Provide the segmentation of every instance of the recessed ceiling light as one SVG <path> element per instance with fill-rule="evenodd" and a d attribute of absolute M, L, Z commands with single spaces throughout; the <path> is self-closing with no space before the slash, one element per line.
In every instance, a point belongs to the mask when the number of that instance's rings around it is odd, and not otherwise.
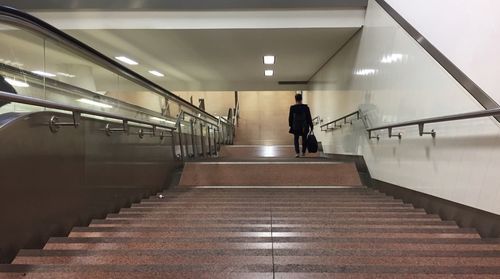
<path fill-rule="evenodd" d="M 6 77 L 5 76 L 4 80 L 11 85 L 17 87 L 29 87 L 29 84 L 28 84 L 24 82 L 13 79 Z"/>
<path fill-rule="evenodd" d="M 61 76 L 72 78 L 76 77 L 76 76 L 71 74 L 60 72 L 56 73 Z"/>
<path fill-rule="evenodd" d="M 393 54 L 384 56 L 381 61 L 381 63 L 388 64 L 397 62 L 402 60 L 403 58 L 403 54 L 395 53 Z"/>
<path fill-rule="evenodd" d="M 161 73 L 155 70 L 150 70 L 149 73 L 151 73 L 153 75 L 160 77 L 164 77 L 164 74 Z"/>
<path fill-rule="evenodd" d="M 273 70 L 265 70 L 264 74 L 266 75 L 264 76 L 273 76 L 274 72 Z"/>
<path fill-rule="evenodd" d="M 275 63 L 275 56 L 271 55 L 267 55 L 263 57 L 264 64 L 271 65 Z"/>
<path fill-rule="evenodd" d="M 353 74 L 361 76 L 373 75 L 377 73 L 377 70 L 375 69 L 360 69 L 362 70 L 358 70 Z"/>
<path fill-rule="evenodd" d="M 82 98 L 80 99 L 78 99 L 79 102 L 91 105 L 103 108 L 112 108 L 112 106 L 107 104 L 102 103 L 88 99 Z"/>
<path fill-rule="evenodd" d="M 124 56 L 118 56 L 114 58 L 116 59 L 130 65 L 137 65 L 139 64 L 135 61 L 131 59 Z"/>
<path fill-rule="evenodd" d="M 41 76 L 48 77 L 56 77 L 56 75 L 54 74 L 42 71 L 36 70 L 37 71 L 33 71 L 31 72 Z"/>

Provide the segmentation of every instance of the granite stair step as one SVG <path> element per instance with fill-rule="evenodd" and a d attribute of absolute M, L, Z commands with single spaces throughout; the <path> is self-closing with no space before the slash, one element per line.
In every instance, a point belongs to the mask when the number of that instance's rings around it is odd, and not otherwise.
<path fill-rule="evenodd" d="M 135 254 L 105 255 L 101 255 L 94 256 L 49 256 L 45 255 L 37 257 L 32 256 L 28 257 L 23 256 L 19 256 L 14 260 L 13 264 L 20 264 L 53 265 L 57 264 L 74 265 L 110 265 L 115 264 L 144 265 L 153 264 L 174 265 L 187 265 L 191 264 L 206 265 L 218 264 L 223 263 L 230 266 L 256 264 L 272 264 L 272 255 L 221 255 L 189 255 L 183 254 L 179 255 L 139 255 Z"/>
<path fill-rule="evenodd" d="M 500 250 L 500 245 L 494 245 L 470 241 L 459 241 L 463 243 L 454 243 L 450 241 L 444 241 L 441 239 L 432 242 L 419 239 L 406 239 L 398 241 L 387 242 L 387 239 L 365 239 L 365 241 L 360 241 L 349 239 L 343 242 L 322 241 L 296 242 L 277 242 L 272 245 L 271 241 L 257 242 L 231 242 L 225 241 L 221 242 L 213 241 L 188 242 L 184 241 L 179 242 L 171 241 L 161 242 L 155 241 L 124 239 L 105 239 L 89 238 L 84 241 L 80 239 L 73 239 L 73 241 L 50 241 L 45 245 L 44 249 L 49 250 L 120 250 L 128 251 L 133 249 L 138 250 L 194 250 L 198 251 L 207 250 L 215 250 L 222 249 L 226 250 L 255 249 L 273 249 L 277 255 L 282 250 L 286 251 L 295 250 L 315 250 L 319 251 L 328 250 L 369 250 L 392 251 L 400 251 L 415 250 L 436 252 L 445 251 L 460 252 L 458 251 L 497 252 Z"/>
<path fill-rule="evenodd" d="M 111 256 L 119 255 L 140 256 L 144 255 L 155 256 L 180 256 L 184 255 L 189 256 L 211 255 L 220 256 L 270 256 L 274 254 L 276 256 L 292 256 L 296 257 L 303 256 L 332 256 L 344 257 L 348 256 L 357 257 L 452 257 L 474 258 L 481 257 L 496 258 L 500 260 L 500 250 L 422 250 L 418 249 L 414 250 L 397 250 L 363 249 L 356 250 L 346 249 L 279 249 L 274 252 L 270 249 L 191 249 L 193 250 L 183 249 L 145 250 L 136 249 L 122 250 L 124 249 L 96 250 L 74 250 L 66 249 L 62 250 L 24 249 L 18 253 L 18 257 L 65 257 L 76 256 L 80 257 L 89 256 Z"/>
<path fill-rule="evenodd" d="M 25 279 L 29 278 L 36 279 L 52 279 L 56 278 L 61 279 L 94 279 L 98 278 L 115 279 L 142 279 L 146 278 L 151 279 L 163 279 L 167 278 L 184 279 L 253 279 L 257 278 L 262 279 L 273 279 L 273 272 L 268 272 L 199 272 L 181 271 L 183 272 L 155 271 L 146 271 L 142 270 L 134 271 L 118 271 L 114 270 L 108 271 L 82 271 L 81 269 L 64 271 L 36 270 L 30 272 L 32 266 L 22 266 L 10 271 L 9 273 L 2 273 L 2 267 L 0 264 L 0 274 L 2 274 L 2 279 Z"/>
<path fill-rule="evenodd" d="M 390 274 L 401 276 L 401 274 L 422 274 L 463 275 L 468 274 L 494 276 L 500 274 L 500 267 L 483 265 L 478 266 L 438 265 L 440 264 L 424 265 L 399 265 L 383 264 L 379 265 L 371 264 L 370 265 L 333 263 L 325 264 L 246 264 L 219 264 L 146 264 L 138 265 L 116 264 L 75 264 L 71 265 L 63 264 L 39 265 L 33 264 L 29 265 L 17 264 L 10 265 L 8 268 L 13 271 L 22 272 L 29 272 L 32 274 L 53 272 L 64 273 L 73 273 L 75 272 L 87 274 L 97 272 L 119 272 L 136 273 L 153 272 L 165 274 L 173 273 L 172 274 L 185 272 L 192 273 L 200 273 L 204 272 L 217 273 L 270 273 L 274 272 L 279 273 L 330 273 L 330 275 L 336 274 L 357 273 Z M 4 267 L 0 266 L 0 272 Z"/>
<path fill-rule="evenodd" d="M 214 201 L 216 202 L 207 202 L 206 200 L 202 200 L 187 202 L 173 201 L 169 203 L 167 202 L 163 202 L 163 199 L 158 199 L 159 202 L 154 201 L 132 204 L 130 208 L 181 208 L 194 206 L 217 207 L 228 207 L 232 206 L 253 207 L 261 205 L 267 206 L 271 205 L 271 201 L 263 200 L 264 201 L 251 202 L 247 199 L 242 199 L 240 200 L 234 200 L 226 202 Z M 363 206 L 366 204 L 396 204 L 408 206 L 413 206 L 410 204 L 406 204 L 400 201 L 389 199 L 349 199 L 341 199 L 318 201 L 293 200 L 279 201 L 273 200 L 272 202 L 273 206 L 278 207 L 305 206 L 310 206 L 327 207 L 330 205 L 354 205 Z"/>
<path fill-rule="evenodd" d="M 333 278 L 338 279 L 374 279 L 372 278 L 381 279 L 397 279 L 401 278 L 408 279 L 442 279 L 446 278 L 459 279 L 497 279 L 498 275 L 480 274 L 455 274 L 451 275 L 443 274 L 428 274 L 400 273 L 396 274 L 390 273 L 352 273 L 338 273 L 330 272 L 326 273 L 322 272 L 310 272 L 306 273 L 296 272 L 290 273 L 292 272 L 275 272 L 273 279 L 329 279 Z"/>
<path fill-rule="evenodd" d="M 31 275 L 41 273 L 50 273 L 54 272 L 61 273 L 72 273 L 76 272 L 81 273 L 90 273 L 99 272 L 140 273 L 142 274 L 151 272 L 163 274 L 165 276 L 170 273 L 174 274 L 179 273 L 219 273 L 227 275 L 233 273 L 272 273 L 273 269 L 272 260 L 265 264 L 240 263 L 242 264 L 229 263 L 225 264 L 220 262 L 216 264 L 211 263 L 205 264 L 150 264 L 132 265 L 124 263 L 118 264 L 76 264 L 72 265 L 62 264 L 40 265 L 34 264 L 22 264 L 0 265 L 0 271 L 5 270 L 12 272 L 29 272 Z"/>
<path fill-rule="evenodd" d="M 268 233 L 233 233 L 217 234 L 213 233 L 207 236 L 196 235 L 186 236 L 170 236 L 162 238 L 157 238 L 134 236 L 90 236 L 52 237 L 45 246 L 58 243 L 63 244 L 94 244 L 115 243 L 133 244 L 134 243 L 152 243 L 160 245 L 178 243 L 204 243 L 208 244 L 221 243 L 265 243 L 274 242 L 275 244 L 311 244 L 322 243 L 326 245 L 332 244 L 345 245 L 362 245 L 365 247 L 370 247 L 378 245 L 403 244 L 456 244 L 492 246 L 494 249 L 500 247 L 500 245 L 490 244 L 486 245 L 479 239 L 475 237 L 463 234 L 442 234 L 432 237 L 426 237 L 430 234 L 389 234 L 379 233 L 367 234 L 359 233 L 355 236 L 346 234 L 341 235 L 337 234 L 323 235 L 319 235 L 303 233 L 302 234 L 296 233 L 291 234 L 283 233 L 273 233 L 273 237 Z"/>
<path fill-rule="evenodd" d="M 136 215 L 117 215 L 108 215 L 106 220 L 127 221 L 141 219 L 141 221 L 170 222 L 177 223 L 175 222 L 198 223 L 224 223 L 228 222 L 241 223 L 260 223 L 270 219 L 266 217 L 231 217 L 225 216 L 225 218 L 219 217 L 210 218 L 193 216 L 175 217 L 150 216 L 134 214 Z M 341 216 L 337 215 L 329 219 L 322 217 L 293 217 L 273 218 L 273 223 L 278 224 L 304 224 L 325 223 L 334 224 L 332 223 L 359 222 L 379 222 L 391 223 L 408 221 L 408 217 L 394 216 L 389 217 L 373 216 L 368 217 L 364 216 Z M 411 221 L 418 223 L 423 223 L 437 221 L 441 220 L 436 216 L 416 216 L 411 218 Z"/>
<path fill-rule="evenodd" d="M 477 232 L 473 229 L 462 228 L 458 229 L 454 227 L 444 228 L 407 227 L 406 228 L 396 227 L 385 227 L 381 226 L 377 227 L 350 227 L 348 226 L 344 227 L 332 226 L 328 227 L 324 226 L 312 227 L 306 227 L 302 226 L 298 227 L 291 227 L 289 226 L 279 227 L 268 225 L 263 226 L 236 226 L 226 227 L 222 226 L 202 227 L 137 227 L 130 226 L 110 227 L 74 227 L 71 233 L 82 232 L 168 232 L 272 232 L 303 232 L 321 232 L 328 231 L 329 233 L 336 232 L 351 232 L 355 233 L 360 232 L 367 232 L 402 233 L 414 232 L 416 233 L 457 234 L 471 234 L 477 236 Z"/>
<path fill-rule="evenodd" d="M 428 220 L 423 220 L 415 219 L 410 221 L 406 220 L 383 219 L 369 220 L 364 219 L 360 220 L 353 219 L 343 220 L 328 220 L 328 223 L 321 220 L 308 220 L 283 223 L 284 222 L 274 222 L 273 227 L 279 228 L 280 227 L 322 227 L 326 228 L 337 227 L 412 227 L 447 228 L 458 228 L 454 221 Z M 179 220 L 175 222 L 160 222 L 154 219 L 97 219 L 92 221 L 89 227 L 106 227 L 127 226 L 150 227 L 210 227 L 214 226 L 219 227 L 227 227 L 242 226 L 253 227 L 270 226 L 271 220 L 226 220 L 222 219 L 216 220 L 203 220 L 187 221 Z"/>
<path fill-rule="evenodd" d="M 257 208 L 253 205 L 211 205 L 195 204 L 180 206 L 133 206 L 130 208 L 124 208 L 119 212 L 126 211 L 132 211 L 137 210 L 148 211 L 159 210 L 157 211 L 174 210 L 199 209 L 217 209 L 222 210 L 226 209 L 237 210 L 249 210 L 253 211 L 264 210 L 271 208 L 275 211 L 298 209 L 309 210 L 307 209 L 327 210 L 333 208 L 380 208 L 378 207 L 387 208 L 397 208 L 397 207 L 414 209 L 413 205 L 398 203 L 367 203 L 360 204 L 356 202 L 348 203 L 338 203 L 330 202 L 332 203 L 318 204 L 283 204 L 277 205 L 261 204 L 265 208 Z"/>
<path fill-rule="evenodd" d="M 272 256 L 248 256 L 232 255 L 228 256 L 212 255 L 143 255 L 128 255 L 124 254 L 118 255 L 105 255 L 104 254 L 91 256 L 77 256 L 73 255 L 69 256 L 50 256 L 46 255 L 40 256 L 18 256 L 12 264 L 20 264 L 53 265 L 59 264 L 72 265 L 88 265 L 125 264 L 136 265 L 159 264 L 176 264 L 180 265 L 195 264 L 213 264 L 224 263 L 230 265 L 268 264 L 273 262 Z M 387 256 L 382 257 L 364 256 L 327 256 L 323 255 L 315 256 L 278 256 L 274 255 L 274 264 L 279 265 L 351 265 L 412 266 L 428 266 L 432 265 L 445 266 L 455 265 L 464 266 L 485 266 L 500 267 L 499 257 L 444 257 L 422 256 L 417 257 L 407 256 Z"/>
<path fill-rule="evenodd" d="M 272 215 L 273 221 L 278 222 L 288 221 L 307 222 L 322 220 L 326 222 L 341 220 L 381 220 L 385 219 L 400 220 L 408 219 L 423 220 L 435 220 L 440 218 L 435 215 L 428 215 L 418 212 L 346 212 L 310 213 L 295 213 L 289 212 L 287 213 L 277 213 Z M 222 220 L 265 220 L 270 218 L 270 213 L 218 213 L 203 213 L 205 214 L 195 213 L 191 214 L 187 213 L 180 214 L 166 213 L 165 214 L 152 212 L 153 213 L 132 213 L 108 214 L 106 219 L 111 220 L 117 219 L 121 220 L 126 219 L 153 219 L 162 222 L 178 222 L 182 220 L 190 221 L 197 220 L 203 221 Z"/>
<path fill-rule="evenodd" d="M 406 207 L 393 206 L 395 207 L 343 207 L 321 208 L 307 208 L 299 209 L 301 208 L 279 209 L 272 209 L 273 214 L 286 213 L 358 213 L 369 212 L 371 213 L 378 212 L 382 214 L 385 212 L 395 213 L 396 212 L 418 212 L 425 213 L 424 209 L 417 209 Z M 209 208 L 206 209 L 200 208 L 176 209 L 177 210 L 166 209 L 135 209 L 123 209 L 118 213 L 131 213 L 146 214 L 150 213 L 155 214 L 167 213 L 172 214 L 178 213 L 187 214 L 203 214 L 208 213 L 212 214 L 237 213 L 258 213 L 256 214 L 270 213 L 270 209 L 250 209 L 240 208 L 236 209 L 228 208 L 223 209 Z"/>
<path fill-rule="evenodd" d="M 88 227 L 74 227 L 67 237 L 52 237 L 42 250 L 21 250 L 11 265 L 0 265 L 0 278 L 252 278 L 353 278 L 500 278 L 500 240 L 480 239 L 475 229 L 459 228 L 454 221 L 442 221 L 438 215 L 427 214 L 424 210 L 364 187 L 341 189 L 206 189 L 177 187 L 161 193 L 164 197 L 154 195 L 106 217 L 93 220 Z"/>
<path fill-rule="evenodd" d="M 332 241 L 336 241 L 336 239 L 353 239 L 357 238 L 362 239 L 423 239 L 427 240 L 434 239 L 476 239 L 480 237 L 476 234 L 472 233 L 462 233 L 458 232 L 454 233 L 412 232 L 402 232 L 398 233 L 390 232 L 327 232 L 323 231 L 315 232 L 272 232 L 235 232 L 206 232 L 200 231 L 196 232 L 176 231 L 168 231 L 164 232 L 71 232 L 68 237 L 83 238 L 104 238 L 108 237 L 115 238 L 164 238 L 173 240 L 185 240 L 194 241 L 198 240 L 209 241 L 213 239 L 228 241 L 233 241 L 236 239 L 246 238 L 254 240 L 260 238 L 271 238 L 275 241 L 288 238 L 293 239 L 311 238 Z"/>
<path fill-rule="evenodd" d="M 198 163 L 194 162 L 185 164 L 179 185 L 184 187 L 188 186 L 233 185 L 275 185 L 279 186 L 284 185 L 309 185 L 313 186 L 320 185 L 339 185 L 362 186 L 361 182 L 354 163 L 337 163 L 333 164 L 328 162 L 309 165 L 313 167 L 304 168 L 304 165 L 295 163 L 263 164 L 256 164 L 251 162 L 235 163 L 228 163 L 223 165 Z"/>

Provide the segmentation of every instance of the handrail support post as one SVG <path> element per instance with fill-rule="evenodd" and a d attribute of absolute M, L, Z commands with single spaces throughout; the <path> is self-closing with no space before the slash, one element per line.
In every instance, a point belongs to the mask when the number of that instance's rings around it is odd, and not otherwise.
<path fill-rule="evenodd" d="M 198 155 L 198 149 L 196 145 L 195 135 L 194 120 L 192 119 L 190 119 L 191 135 L 191 140 L 193 155 L 193 157 L 197 157 Z"/>
<path fill-rule="evenodd" d="M 372 131 L 370 130 L 369 132 L 368 130 L 369 136 L 370 141 L 372 139 L 377 139 L 378 142 L 380 139 L 380 135 L 377 134 L 376 136 L 372 136 Z"/>
<path fill-rule="evenodd" d="M 392 131 L 392 127 L 388 128 L 388 134 L 389 138 L 397 137 L 400 141 L 402 138 L 402 133 L 400 132 L 396 134 L 398 135 L 393 135 Z"/>
<path fill-rule="evenodd" d="M 127 120 L 122 120 L 122 128 L 115 128 L 111 127 L 111 124 L 106 124 L 105 129 L 106 134 L 110 137 L 113 132 L 121 132 L 128 133 L 129 129 L 128 122 Z"/>
<path fill-rule="evenodd" d="M 145 133 L 144 128 L 140 128 L 138 134 L 139 138 L 143 139 L 144 135 L 150 135 L 155 136 L 156 134 L 156 126 L 154 125 L 152 125 L 151 132 L 146 132 Z"/>
<path fill-rule="evenodd" d="M 436 137 L 436 133 L 434 129 L 433 129 L 429 132 L 425 132 L 424 129 L 424 124 L 426 123 L 420 123 L 418 124 L 419 130 L 419 135 L 422 136 L 427 134 L 431 135 L 434 139 Z"/>
<path fill-rule="evenodd" d="M 59 131 L 60 127 L 67 126 L 72 126 L 76 128 L 80 125 L 81 113 L 76 111 L 72 111 L 72 117 L 73 121 L 71 122 L 58 122 L 58 117 L 54 115 L 50 117 L 49 124 L 49 128 L 51 132 L 55 133 Z"/>
<path fill-rule="evenodd" d="M 180 150 L 180 154 L 182 161 L 185 157 L 184 152 L 184 147 L 182 141 L 183 136 L 182 135 L 182 129 L 181 127 L 182 125 L 180 121 L 176 124 L 178 124 L 177 128 L 178 130 L 179 144 Z"/>

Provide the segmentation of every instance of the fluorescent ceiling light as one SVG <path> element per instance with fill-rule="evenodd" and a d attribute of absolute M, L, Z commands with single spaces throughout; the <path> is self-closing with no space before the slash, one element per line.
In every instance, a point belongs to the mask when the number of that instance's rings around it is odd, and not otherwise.
<path fill-rule="evenodd" d="M 161 73 L 155 70 L 150 70 L 149 73 L 151 73 L 153 75 L 160 77 L 164 77 L 164 74 Z"/>
<path fill-rule="evenodd" d="M 273 70 L 265 70 L 264 74 L 266 75 L 264 76 L 273 76 L 274 72 Z"/>
<path fill-rule="evenodd" d="M 264 64 L 271 65 L 275 63 L 275 56 L 271 55 L 267 55 L 263 57 Z"/>
<path fill-rule="evenodd" d="M 107 104 L 102 103 L 88 99 L 82 98 L 77 100 L 79 102 L 91 105 L 103 108 L 112 108 L 112 106 Z"/>
<path fill-rule="evenodd" d="M 384 56 L 381 61 L 381 63 L 388 64 L 397 62 L 402 60 L 403 58 L 403 54 L 395 53 L 393 54 Z"/>
<path fill-rule="evenodd" d="M 17 87 L 29 87 L 29 84 L 24 82 L 13 79 L 6 77 L 5 76 L 4 80 L 11 85 Z"/>
<path fill-rule="evenodd" d="M 135 61 L 131 59 L 124 56 L 118 56 L 114 58 L 116 59 L 130 65 L 137 65 L 139 64 Z"/>
<path fill-rule="evenodd" d="M 51 73 L 46 72 L 38 70 L 33 71 L 31 72 L 41 76 L 48 77 L 56 77 L 56 75 Z"/>
<path fill-rule="evenodd" d="M 376 73 L 378 71 L 375 69 L 362 69 L 357 71 L 353 74 L 363 76 L 372 75 Z"/>
<path fill-rule="evenodd" d="M 72 78 L 76 77 L 76 76 L 71 74 L 60 72 L 56 73 L 61 76 Z"/>

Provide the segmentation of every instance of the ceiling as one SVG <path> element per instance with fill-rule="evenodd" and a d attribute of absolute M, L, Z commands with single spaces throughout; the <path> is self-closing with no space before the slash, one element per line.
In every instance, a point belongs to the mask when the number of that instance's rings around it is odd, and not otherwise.
<path fill-rule="evenodd" d="M 2 0 L 2 5 L 8 5 L 23 10 L 49 10 L 53 11 L 68 10 L 89 10 L 112 11 L 126 10 L 129 11 L 138 11 L 151 10 L 156 11 L 161 10 L 180 11 L 189 10 L 193 11 L 220 10 L 258 10 L 281 9 L 325 9 L 349 7 L 355 7 L 366 8 L 368 0 L 201 0 L 118 0 L 74 0 L 70 1 L 50 0 L 39 1 L 27 0 Z"/>
<path fill-rule="evenodd" d="M 109 11 L 46 11 L 50 7 L 64 8 L 66 4 L 56 5 L 58 1 L 16 1 L 17 7 L 42 8 L 33 14 L 110 57 L 126 56 L 140 63 L 136 66 L 124 65 L 171 91 L 288 90 L 307 89 L 305 84 L 279 84 L 278 81 L 299 82 L 308 81 L 352 36 L 363 25 L 365 12 L 362 1 L 323 1 L 319 0 L 291 1 L 210 1 L 211 6 L 202 1 L 195 11 L 182 10 L 181 5 L 194 5 L 194 1 L 137 1 L 149 5 L 172 5 L 182 11 L 144 11 L 130 9 L 121 12 L 118 6 L 114 11 L 111 7 L 115 1 L 69 1 L 76 7 L 109 2 Z M 6 57 L 17 56 L 16 60 L 22 59 L 26 68 L 39 68 L 44 62 L 56 69 L 74 69 L 73 66 L 87 64 L 79 61 L 58 49 L 44 61 L 41 41 L 22 37 L 14 32 L 8 46 L 0 54 Z M 91 64 L 97 91 L 104 87 L 110 87 L 116 80 L 113 76 Z M 253 7 L 261 8 L 270 7 L 285 8 L 311 8 L 307 10 L 244 10 Z M 263 65 L 262 57 L 269 54 L 276 56 L 276 65 Z M 221 10 L 224 3 L 230 6 L 238 2 L 243 10 L 235 11 Z M 274 77 L 264 77 L 265 69 L 274 69 Z M 157 77 L 150 74 L 150 69 L 164 73 L 165 77 Z M 319 10 L 313 8 L 328 4 L 331 9 Z M 361 6 L 347 8 L 346 3 L 356 4 Z"/>
<path fill-rule="evenodd" d="M 301 86 L 279 85 L 277 81 L 307 81 L 359 28 L 312 28 L 310 29 L 240 29 L 196 30 L 67 30 L 67 32 L 111 57 L 124 55 L 140 63 L 136 66 L 128 66 L 132 69 L 172 91 L 200 90 L 204 91 L 215 90 L 290 90 L 301 89 Z M 266 54 L 276 55 L 276 64 L 272 66 L 263 65 L 262 58 Z M 149 70 L 156 70 L 166 74 L 162 79 L 148 74 Z M 273 69 L 276 74 L 272 77 L 264 77 L 264 69 Z"/>

